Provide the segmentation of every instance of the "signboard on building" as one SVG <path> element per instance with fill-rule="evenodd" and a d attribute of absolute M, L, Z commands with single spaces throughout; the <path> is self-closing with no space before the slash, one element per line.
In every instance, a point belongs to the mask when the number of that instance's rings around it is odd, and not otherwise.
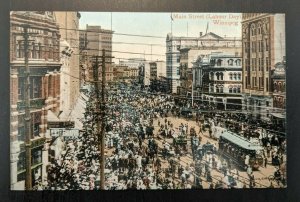
<path fill-rule="evenodd" d="M 68 139 L 78 138 L 79 134 L 79 129 L 75 129 L 71 128 L 73 129 L 59 128 L 50 128 L 50 136 L 52 137 L 56 137 L 60 136 L 64 138 L 65 140 Z"/>
<path fill-rule="evenodd" d="M 75 122 L 73 121 L 56 121 L 52 122 L 48 122 L 48 129 L 53 128 L 74 128 L 75 126 Z"/>

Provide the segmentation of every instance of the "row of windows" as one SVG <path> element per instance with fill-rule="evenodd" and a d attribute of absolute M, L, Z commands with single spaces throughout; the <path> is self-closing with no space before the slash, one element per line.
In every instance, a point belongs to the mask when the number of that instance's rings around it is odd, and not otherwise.
<path fill-rule="evenodd" d="M 225 65 L 225 62 L 226 60 L 218 59 L 213 59 L 209 61 L 211 62 L 210 63 L 213 65 L 221 66 L 224 65 L 233 66 L 235 63 L 235 66 L 241 66 L 241 59 L 237 59 L 235 60 L 231 59 L 227 60 L 227 65 L 226 63 Z"/>
<path fill-rule="evenodd" d="M 257 51 L 259 52 L 268 51 L 269 51 L 269 40 L 267 39 L 263 40 L 253 41 L 251 43 L 251 52 L 253 53 Z M 250 42 L 244 42 L 244 49 L 245 53 L 249 53 L 248 52 L 250 48 Z"/>
<path fill-rule="evenodd" d="M 269 90 L 269 80 L 267 77 L 264 84 L 264 80 L 263 77 L 258 77 L 258 78 L 257 80 L 257 77 L 252 77 L 252 85 L 256 87 L 262 88 L 266 87 L 266 91 L 267 90 Z M 258 84 L 257 81 L 258 80 Z M 266 86 L 265 85 L 266 83 Z"/>
<path fill-rule="evenodd" d="M 227 88 L 229 89 L 229 93 L 241 93 L 241 87 L 237 86 L 239 87 L 231 87 Z M 222 86 L 216 86 L 216 93 L 224 93 L 224 87 Z M 211 92 L 214 92 L 214 88 L 215 87 L 211 86 Z"/>
<path fill-rule="evenodd" d="M 264 58 L 266 59 L 262 58 L 252 58 L 251 61 L 251 68 L 252 66 L 251 70 L 254 71 L 258 70 L 257 69 L 257 66 L 259 71 L 264 71 L 264 67 L 266 63 L 266 71 L 269 71 L 270 61 L 268 57 Z M 248 64 L 248 61 L 250 60 L 246 59 L 245 60 L 245 64 Z M 258 65 L 257 63 L 258 60 Z"/>
<path fill-rule="evenodd" d="M 214 76 L 216 76 L 217 80 L 224 80 L 224 76 L 223 72 L 215 72 L 217 73 L 211 72 L 210 75 L 210 80 L 214 80 Z M 229 73 L 229 79 L 232 80 L 241 80 L 241 73 Z"/>
<path fill-rule="evenodd" d="M 32 43 L 28 48 L 28 58 L 38 59 L 42 59 L 46 56 L 48 56 L 48 59 L 59 59 L 59 48 L 58 46 L 54 46 L 50 44 L 48 46 L 44 46 L 39 43 L 38 44 Z M 15 53 L 16 58 L 24 58 L 25 55 L 24 44 L 20 43 L 16 44 L 15 49 L 16 50 Z M 43 53 L 47 53 L 47 55 L 43 55 Z"/>

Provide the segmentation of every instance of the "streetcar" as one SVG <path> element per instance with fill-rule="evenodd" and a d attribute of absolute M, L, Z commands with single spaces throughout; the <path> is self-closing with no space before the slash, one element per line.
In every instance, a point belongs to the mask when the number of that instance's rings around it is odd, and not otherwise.
<path fill-rule="evenodd" d="M 228 131 L 224 131 L 220 136 L 218 141 L 219 145 L 219 147 L 218 151 L 221 156 L 224 157 L 233 163 L 238 167 L 244 170 L 246 170 L 249 166 L 254 170 L 258 170 L 261 165 L 262 167 L 263 161 L 263 155 L 262 157 L 263 148 L 264 147 L 260 146 L 258 142 L 250 141 L 249 140 L 234 133 Z"/>

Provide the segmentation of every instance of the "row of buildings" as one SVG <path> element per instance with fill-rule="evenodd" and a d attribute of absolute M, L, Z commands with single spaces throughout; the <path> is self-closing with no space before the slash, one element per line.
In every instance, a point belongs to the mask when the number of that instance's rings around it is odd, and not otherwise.
<path fill-rule="evenodd" d="M 164 81 L 169 91 L 178 97 L 212 103 L 216 105 L 218 109 L 240 109 L 246 112 L 251 112 L 251 116 L 255 119 L 260 119 L 269 120 L 272 118 L 284 119 L 285 115 L 285 24 L 285 18 L 284 14 L 254 13 L 242 14 L 242 23 L 241 38 L 222 37 L 214 33 L 210 32 L 204 34 L 200 32 L 199 37 L 178 37 L 168 34 L 166 40 L 166 76 Z"/>

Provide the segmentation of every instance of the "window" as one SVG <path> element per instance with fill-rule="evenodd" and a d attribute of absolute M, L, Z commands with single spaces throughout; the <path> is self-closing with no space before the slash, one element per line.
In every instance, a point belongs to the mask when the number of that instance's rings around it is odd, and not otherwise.
<path fill-rule="evenodd" d="M 214 73 L 212 71 L 210 74 L 210 80 L 214 80 Z"/>
<path fill-rule="evenodd" d="M 232 93 L 232 87 L 229 87 L 229 93 Z"/>
<path fill-rule="evenodd" d="M 222 65 L 222 61 L 223 60 L 219 59 L 217 61 L 217 66 L 221 66 Z"/>
<path fill-rule="evenodd" d="M 231 73 L 229 73 L 229 79 L 232 80 L 233 80 L 233 74 Z"/>
<path fill-rule="evenodd" d="M 237 75 L 238 74 L 234 73 L 234 80 L 237 80 Z"/>
<path fill-rule="evenodd" d="M 238 73 L 238 80 L 241 80 L 241 73 Z"/>
<path fill-rule="evenodd" d="M 220 93 L 223 93 L 223 86 L 220 86 L 219 90 L 220 88 Z"/>
<path fill-rule="evenodd" d="M 24 98 L 25 80 L 23 77 L 19 77 L 18 80 L 18 100 L 23 100 Z"/>
<path fill-rule="evenodd" d="M 252 24 L 251 27 L 251 36 L 255 36 L 256 34 L 256 29 L 254 24 Z"/>
<path fill-rule="evenodd" d="M 31 99 L 34 98 L 40 98 L 41 94 L 41 77 L 31 77 L 30 80 L 30 86 L 31 90 L 30 95 Z"/>
<path fill-rule="evenodd" d="M 233 93 L 237 93 L 237 89 L 234 87 L 232 91 Z"/>
<path fill-rule="evenodd" d="M 229 59 L 228 61 L 228 65 L 231 66 L 233 66 L 233 59 Z"/>
<path fill-rule="evenodd" d="M 237 93 L 241 93 L 241 87 L 238 87 L 237 89 Z"/>
<path fill-rule="evenodd" d="M 265 39 L 266 49 L 266 51 L 269 51 L 269 43 L 268 39 Z"/>
<path fill-rule="evenodd" d="M 223 76 L 224 76 L 222 72 L 220 73 L 221 79 L 222 80 L 223 80 Z"/>
<path fill-rule="evenodd" d="M 18 118 L 18 141 L 25 141 L 25 123 L 24 121 L 25 115 L 19 115 Z"/>
<path fill-rule="evenodd" d="M 240 66 L 241 65 L 241 61 L 242 60 L 238 59 L 236 61 L 236 66 Z"/>
<path fill-rule="evenodd" d="M 259 24 L 258 27 L 258 33 L 260 36 L 261 32 L 261 24 Z"/>
<path fill-rule="evenodd" d="M 244 43 L 244 49 L 245 53 L 248 53 L 248 48 L 247 44 L 249 43 L 245 42 Z"/>
<path fill-rule="evenodd" d="M 41 149 L 36 148 L 38 149 L 33 149 L 32 152 L 32 164 L 33 166 L 38 164 L 41 163 L 42 163 L 42 153 Z"/>
<path fill-rule="evenodd" d="M 17 170 L 17 171 L 21 171 L 26 170 L 26 163 L 25 156 L 25 152 L 21 152 L 18 157 Z"/>

